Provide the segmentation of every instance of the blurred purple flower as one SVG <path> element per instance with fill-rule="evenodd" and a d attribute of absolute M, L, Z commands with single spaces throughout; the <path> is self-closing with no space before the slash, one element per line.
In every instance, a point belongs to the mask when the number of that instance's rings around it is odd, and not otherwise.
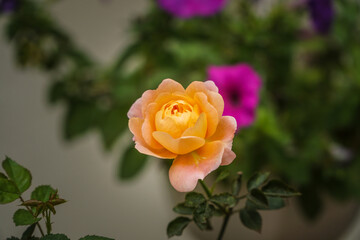
<path fill-rule="evenodd" d="M 157 0 L 161 8 L 175 16 L 181 18 L 189 18 L 197 16 L 208 16 L 213 15 L 223 9 L 227 0 Z"/>
<path fill-rule="evenodd" d="M 313 24 L 316 31 L 322 34 L 326 34 L 330 31 L 334 18 L 335 12 L 334 14 L 334 9 L 333 0 L 308 0 L 307 4 L 309 9 Z"/>
<path fill-rule="evenodd" d="M 208 79 L 213 81 L 219 87 L 219 92 L 223 97 L 225 104 L 224 111 L 224 115 L 232 116 L 237 120 L 238 129 L 251 125 L 255 119 L 256 109 L 259 99 L 259 92 L 261 85 L 261 79 L 249 64 L 239 64 L 232 66 L 210 66 L 208 69 Z"/>
<path fill-rule="evenodd" d="M 13 12 L 16 8 L 18 5 L 18 0 L 0 0 L 0 12 Z"/>

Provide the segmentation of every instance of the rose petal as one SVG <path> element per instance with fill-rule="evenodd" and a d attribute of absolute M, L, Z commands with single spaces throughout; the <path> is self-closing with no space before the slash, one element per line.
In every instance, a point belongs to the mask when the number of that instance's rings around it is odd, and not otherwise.
<path fill-rule="evenodd" d="M 169 134 L 165 132 L 158 131 L 154 131 L 156 132 L 153 132 L 153 137 L 162 145 L 171 152 L 177 154 L 186 154 L 195 150 L 201 147 L 205 144 L 205 140 L 203 138 L 192 136 L 182 137 L 175 139 Z"/>
<path fill-rule="evenodd" d="M 194 98 L 197 102 L 202 111 L 205 112 L 205 113 L 207 117 L 207 125 L 208 127 L 206 137 L 212 136 L 216 130 L 219 120 L 220 116 L 218 114 L 217 110 L 207 101 L 207 97 L 204 93 L 200 92 L 199 92 L 197 93 L 196 93 Z"/>
<path fill-rule="evenodd" d="M 144 122 L 142 126 L 142 135 L 146 143 L 151 147 L 155 149 L 161 149 L 164 147 L 160 144 L 153 138 L 152 133 L 156 130 L 154 120 L 155 122 L 155 116 L 158 108 L 156 103 L 152 103 L 148 105 L 148 106 L 145 113 L 145 118 Z"/>
<path fill-rule="evenodd" d="M 193 98 L 197 94 L 195 93 L 201 92 L 205 93 L 210 104 L 214 106 L 220 117 L 223 113 L 224 107 L 224 102 L 222 96 L 218 93 L 218 89 L 213 81 L 199 82 L 201 81 L 194 81 L 187 87 L 186 92 L 187 95 Z"/>
<path fill-rule="evenodd" d="M 149 155 L 160 158 L 167 159 L 174 159 L 177 155 L 163 148 L 164 149 L 153 149 L 149 146 L 147 145 L 142 136 L 141 130 L 143 122 L 143 120 L 139 118 L 131 118 L 129 121 L 129 128 L 131 132 L 132 132 L 134 136 L 134 140 L 136 143 L 135 148 L 140 152 L 144 154 Z"/>
<path fill-rule="evenodd" d="M 208 90 L 216 92 L 218 92 L 218 88 L 213 81 L 209 80 L 207 81 L 205 81 L 204 84 Z"/>
<path fill-rule="evenodd" d="M 196 186 L 198 179 L 202 179 L 220 166 L 221 161 L 224 150 L 224 146 L 222 142 L 218 141 L 206 143 L 203 147 L 195 151 L 185 155 L 179 155 L 174 161 L 169 171 L 169 175 L 170 181 L 172 185 L 177 191 L 182 192 L 188 192 L 193 190 Z"/>
<path fill-rule="evenodd" d="M 156 130 L 169 133 L 173 138 L 177 138 L 181 136 L 182 133 L 180 127 L 179 129 L 175 121 L 171 118 L 170 117 L 162 118 L 162 113 L 160 110 L 158 113 L 157 111 L 155 118 Z"/>
<path fill-rule="evenodd" d="M 235 132 L 237 128 L 237 123 L 234 117 L 230 116 L 222 116 L 220 119 L 219 124 L 218 124 L 215 132 L 209 139 L 209 141 L 217 141 L 219 140 L 225 142 L 232 141 L 234 137 Z"/>
<path fill-rule="evenodd" d="M 141 98 L 142 100 L 141 105 L 142 103 L 142 112 L 143 116 L 144 116 L 148 105 L 154 101 L 158 95 L 156 90 L 148 90 L 143 93 Z"/>
<path fill-rule="evenodd" d="M 130 109 L 127 114 L 128 118 L 132 118 L 134 117 L 139 118 L 143 118 L 143 115 L 141 110 L 142 108 L 142 99 L 140 98 L 138 98 L 135 102 L 130 108 Z"/>
<path fill-rule="evenodd" d="M 158 93 L 167 92 L 167 93 L 180 92 L 185 92 L 185 90 L 181 84 L 171 79 L 164 79 L 157 89 Z"/>
<path fill-rule="evenodd" d="M 224 150 L 224 152 L 222 158 L 221 164 L 222 166 L 231 164 L 236 157 L 236 155 L 231 149 L 226 147 Z"/>
<path fill-rule="evenodd" d="M 158 105 L 160 107 L 167 103 L 171 101 L 178 100 L 183 100 L 189 103 L 190 104 L 194 105 L 195 101 L 191 98 L 183 93 L 179 92 L 175 92 L 173 93 L 161 93 L 156 97 L 155 101 Z"/>
<path fill-rule="evenodd" d="M 204 139 L 207 131 L 207 119 L 205 113 L 201 113 L 197 121 L 193 127 L 187 129 L 183 132 L 182 136 L 196 136 Z"/>

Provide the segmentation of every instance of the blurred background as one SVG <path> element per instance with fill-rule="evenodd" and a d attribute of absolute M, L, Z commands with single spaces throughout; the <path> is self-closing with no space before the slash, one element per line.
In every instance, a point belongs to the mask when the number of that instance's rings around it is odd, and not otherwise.
<path fill-rule="evenodd" d="M 234 150 L 239 158 L 227 168 L 230 172 L 244 171 L 245 178 L 259 170 L 268 170 L 295 186 L 304 194 L 300 200 L 289 202 L 285 208 L 274 213 L 263 212 L 263 231 L 261 235 L 244 228 L 237 217 L 233 217 L 224 239 L 278 239 L 304 239 L 360 239 L 360 218 L 358 214 L 358 199 L 360 195 L 360 157 L 358 147 L 360 143 L 360 14 L 358 1 L 315 0 L 311 1 L 228 0 L 226 5 L 192 12 L 174 8 L 165 1 L 139 0 L 117 0 L 61 1 L 41 0 L 3 1 L 1 2 L 0 29 L 0 155 L 7 155 L 32 171 L 33 185 L 50 184 L 69 202 L 59 207 L 54 219 L 54 232 L 65 233 L 73 240 L 91 233 L 119 239 L 166 239 L 166 226 L 175 216 L 170 209 L 184 197 L 177 195 L 168 182 L 167 166 L 161 161 L 132 152 L 131 135 L 127 130 L 127 109 L 144 90 L 155 87 L 165 78 L 170 77 L 186 85 L 191 81 L 208 79 L 210 66 L 234 66 L 240 63 L 248 63 L 261 78 L 262 87 L 259 93 L 259 103 L 254 111 L 254 121 L 241 128 L 234 141 Z M 0 206 L 0 240 L 12 236 L 20 236 L 24 228 L 15 226 L 11 219 L 18 202 Z M 213 233 L 201 233 L 194 228 L 185 230 L 181 239 L 214 239 L 219 228 L 218 222 Z M 131 154 L 132 163 L 126 162 Z M 245 81 L 247 76 L 237 76 Z"/>

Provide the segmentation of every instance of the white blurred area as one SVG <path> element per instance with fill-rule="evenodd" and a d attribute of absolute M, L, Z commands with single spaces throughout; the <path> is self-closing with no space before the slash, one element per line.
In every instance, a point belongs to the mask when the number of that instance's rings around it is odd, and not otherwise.
<path fill-rule="evenodd" d="M 62 105 L 50 106 L 47 102 L 47 91 L 50 81 L 45 74 L 32 70 L 19 70 L 14 62 L 12 47 L 2 35 L 6 19 L 2 18 L 0 24 L 0 161 L 7 155 L 31 170 L 33 177 L 32 186 L 23 196 L 28 199 L 34 187 L 43 184 L 49 184 L 53 187 L 59 189 L 60 196 L 68 200 L 66 204 L 59 206 L 53 219 L 54 225 L 54 233 L 65 233 L 72 239 L 78 239 L 88 234 L 102 235 L 116 239 L 166 239 L 166 224 L 175 217 L 171 210 L 173 206 L 169 199 L 169 187 L 164 169 L 160 167 L 157 160 L 150 162 L 140 177 L 130 182 L 120 182 L 116 177 L 121 142 L 109 153 L 103 151 L 100 135 L 96 132 L 91 132 L 70 143 L 63 140 L 61 127 L 64 110 Z M 95 0 L 64 0 L 54 4 L 53 15 L 66 30 L 71 33 L 77 43 L 103 64 L 111 62 L 118 52 L 130 40 L 128 32 L 131 19 L 140 14 L 146 9 L 148 0 L 115 1 Z M 13 236 L 20 237 L 26 227 L 16 227 L 11 219 L 19 203 L 16 201 L 7 205 L 0 205 L 0 240 Z M 183 239 L 192 239 L 189 232 L 184 232 Z"/>
<path fill-rule="evenodd" d="M 57 214 L 53 217 L 54 233 L 65 233 L 72 239 L 78 239 L 88 234 L 100 235 L 120 240 L 167 239 L 166 230 L 167 223 L 176 216 L 171 210 L 176 203 L 171 196 L 172 189 L 168 183 L 167 174 L 160 166 L 157 160 L 151 160 L 142 175 L 131 182 L 121 182 L 117 179 L 118 157 L 122 149 L 121 139 L 111 152 L 104 152 L 99 134 L 93 131 L 71 142 L 65 142 L 62 137 L 62 120 L 64 113 L 63 105 L 51 106 L 46 101 L 48 87 L 50 83 L 45 74 L 32 70 L 19 70 L 14 62 L 12 48 L 2 35 L 6 19 L 0 19 L 0 161 L 7 155 L 31 170 L 33 177 L 32 187 L 24 195 L 25 199 L 29 198 L 30 193 L 37 185 L 48 184 L 59 190 L 59 195 L 69 201 L 57 209 Z M 108 64 L 116 57 L 117 53 L 131 41 L 128 32 L 131 20 L 146 10 L 149 0 L 62 0 L 54 5 L 53 14 L 61 25 L 71 34 L 76 42 L 100 62 Z M 252 232 L 251 239 L 269 239 L 267 233 L 276 228 L 284 229 L 287 222 L 296 222 L 289 230 L 293 232 L 300 231 L 296 226 L 302 226 L 306 228 L 326 227 L 326 224 L 300 223 L 287 217 L 286 213 L 296 212 L 293 202 L 290 207 L 281 211 L 279 218 L 264 214 L 264 236 Z M 0 206 L 0 240 L 13 236 L 20 237 L 26 227 L 15 227 L 12 218 L 19 202 Z M 342 239 L 347 240 L 359 240 L 360 233 L 355 222 Z M 238 217 L 234 215 L 229 228 L 240 228 L 245 232 L 250 232 L 240 225 Z M 187 228 L 180 239 L 191 240 L 197 239 Z M 219 225 L 211 235 L 205 234 L 203 239 L 214 239 L 218 232 Z M 229 230 L 226 234 L 226 239 L 238 239 Z M 273 235 L 273 239 L 288 239 L 286 235 Z M 128 141 L 129 136 L 124 136 L 123 141 Z M 350 212 L 353 208 L 346 207 L 346 211 Z M 321 218 L 326 221 L 327 214 Z M 333 216 L 339 213 L 333 211 Z M 328 229 L 329 233 L 335 229 Z M 241 237 L 246 240 L 251 238 Z"/>

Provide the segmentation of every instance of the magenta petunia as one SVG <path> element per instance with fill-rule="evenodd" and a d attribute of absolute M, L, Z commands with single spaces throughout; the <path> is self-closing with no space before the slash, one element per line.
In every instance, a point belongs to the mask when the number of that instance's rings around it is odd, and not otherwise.
<path fill-rule="evenodd" d="M 222 10 L 225 5 L 226 0 L 158 0 L 158 5 L 166 11 L 175 16 L 181 18 L 189 18 L 199 16 L 209 16 L 213 15 Z"/>
<path fill-rule="evenodd" d="M 210 66 L 208 69 L 208 79 L 213 81 L 219 89 L 219 92 L 223 97 L 225 104 L 224 115 L 233 116 L 237 122 L 238 129 L 251 125 L 254 121 L 256 114 L 256 110 L 259 100 L 259 91 L 261 87 L 261 80 L 259 76 L 249 64 L 238 64 L 233 66 Z"/>

